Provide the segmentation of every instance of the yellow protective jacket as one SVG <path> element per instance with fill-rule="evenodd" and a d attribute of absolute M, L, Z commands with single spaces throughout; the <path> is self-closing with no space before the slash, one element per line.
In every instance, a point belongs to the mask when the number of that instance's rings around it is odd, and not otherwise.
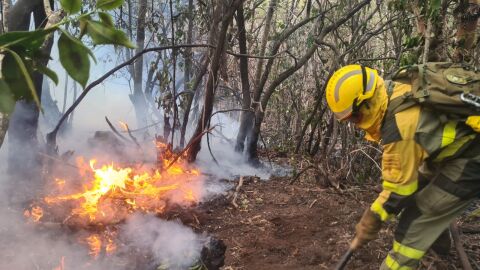
<path fill-rule="evenodd" d="M 459 155 L 478 134 L 470 127 L 461 122 L 446 121 L 435 112 L 419 106 L 412 107 L 392 115 L 385 114 L 388 108 L 388 100 L 402 95 L 411 90 L 411 86 L 406 84 L 393 83 L 389 99 L 384 81 L 380 79 L 377 83 L 375 94 L 368 102 L 368 106 L 362 106 L 361 111 L 365 118 L 357 125 L 367 132 L 367 139 L 379 141 L 383 145 L 382 168 L 382 181 L 383 190 L 371 206 L 371 210 L 379 215 L 383 221 L 387 220 L 396 215 L 403 209 L 409 197 L 419 189 L 419 177 L 428 179 L 434 176 L 430 169 L 434 166 L 452 159 Z M 455 172 L 451 172 L 452 175 L 445 175 L 451 179 L 455 178 Z"/>

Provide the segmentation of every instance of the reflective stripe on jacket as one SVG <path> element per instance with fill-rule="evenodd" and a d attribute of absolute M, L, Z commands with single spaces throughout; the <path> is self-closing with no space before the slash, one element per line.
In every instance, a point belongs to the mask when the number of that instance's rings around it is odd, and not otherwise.
<path fill-rule="evenodd" d="M 416 105 L 393 115 L 386 115 L 381 128 L 381 135 L 383 148 L 382 171 L 383 190 L 371 206 L 371 210 L 378 214 L 383 221 L 391 218 L 399 213 L 404 207 L 409 197 L 419 189 L 419 170 L 428 172 L 429 165 L 447 161 L 460 155 L 477 134 L 469 127 L 462 122 L 446 121 L 446 118 L 428 109 Z M 395 83 L 390 99 L 400 96 L 411 90 L 410 85 Z M 386 91 L 385 87 L 376 90 Z"/>

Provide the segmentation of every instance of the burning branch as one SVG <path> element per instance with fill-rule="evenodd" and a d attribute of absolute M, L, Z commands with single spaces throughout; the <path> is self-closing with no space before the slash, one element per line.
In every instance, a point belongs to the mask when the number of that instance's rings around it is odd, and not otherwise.
<path fill-rule="evenodd" d="M 130 129 L 129 128 L 128 124 L 121 122 L 121 123 L 127 132 L 134 143 L 140 148 L 141 148 L 141 146 L 138 142 L 138 141 L 133 135 Z"/>
<path fill-rule="evenodd" d="M 168 170 L 179 158 L 185 154 L 194 143 L 201 139 L 204 134 L 209 132 L 213 130 L 216 126 L 210 128 L 209 129 L 204 131 L 200 134 L 190 140 L 190 142 L 177 156 L 169 163 L 165 169 L 166 170 Z"/>
<path fill-rule="evenodd" d="M 126 139 L 122 134 L 120 134 L 109 120 L 107 116 L 105 116 L 105 119 L 107 123 L 113 132 L 118 136 L 125 141 L 128 141 L 127 137 Z"/>

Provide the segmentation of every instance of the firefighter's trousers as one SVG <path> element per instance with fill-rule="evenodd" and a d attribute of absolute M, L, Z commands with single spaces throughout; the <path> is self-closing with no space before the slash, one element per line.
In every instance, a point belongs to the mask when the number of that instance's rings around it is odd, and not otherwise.
<path fill-rule="evenodd" d="M 422 177 L 424 182 L 428 179 L 428 183 L 414 195 L 412 200 L 400 215 L 399 223 L 395 233 L 395 238 L 392 249 L 381 265 L 380 270 L 403 270 L 416 269 L 422 257 L 443 231 L 447 229 L 452 221 L 462 213 L 472 201 L 480 195 L 480 139 L 477 138 L 460 156 L 450 160 L 446 160 L 431 167 Z"/>

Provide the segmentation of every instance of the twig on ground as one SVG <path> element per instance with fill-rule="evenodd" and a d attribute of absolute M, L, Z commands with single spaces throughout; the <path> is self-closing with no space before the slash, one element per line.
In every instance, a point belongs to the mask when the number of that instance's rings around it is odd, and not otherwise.
<path fill-rule="evenodd" d="M 239 180 L 239 182 L 235 190 L 233 197 L 232 202 L 231 202 L 234 207 L 237 208 L 239 207 L 237 203 L 236 204 L 236 200 L 238 196 L 238 194 L 242 186 L 243 186 L 244 178 L 242 175 Z"/>
<path fill-rule="evenodd" d="M 461 233 L 466 233 L 473 234 L 480 233 L 480 227 L 476 226 L 464 226 L 466 225 L 462 226 L 461 225 L 460 230 L 463 232 Z"/>
<path fill-rule="evenodd" d="M 462 266 L 464 270 L 473 270 L 473 269 L 468 259 L 468 257 L 463 247 L 463 243 L 460 238 L 460 234 L 458 226 L 456 222 L 455 221 L 450 225 L 450 229 L 457 253 L 458 256 L 461 262 Z"/>
<path fill-rule="evenodd" d="M 317 167 L 313 165 L 311 165 L 305 168 L 292 179 L 289 184 L 291 185 L 295 183 L 303 173 L 304 173 L 310 169 L 316 169 Z"/>
<path fill-rule="evenodd" d="M 309 206 L 309 208 L 312 208 L 314 204 L 319 200 L 315 199 Z"/>

